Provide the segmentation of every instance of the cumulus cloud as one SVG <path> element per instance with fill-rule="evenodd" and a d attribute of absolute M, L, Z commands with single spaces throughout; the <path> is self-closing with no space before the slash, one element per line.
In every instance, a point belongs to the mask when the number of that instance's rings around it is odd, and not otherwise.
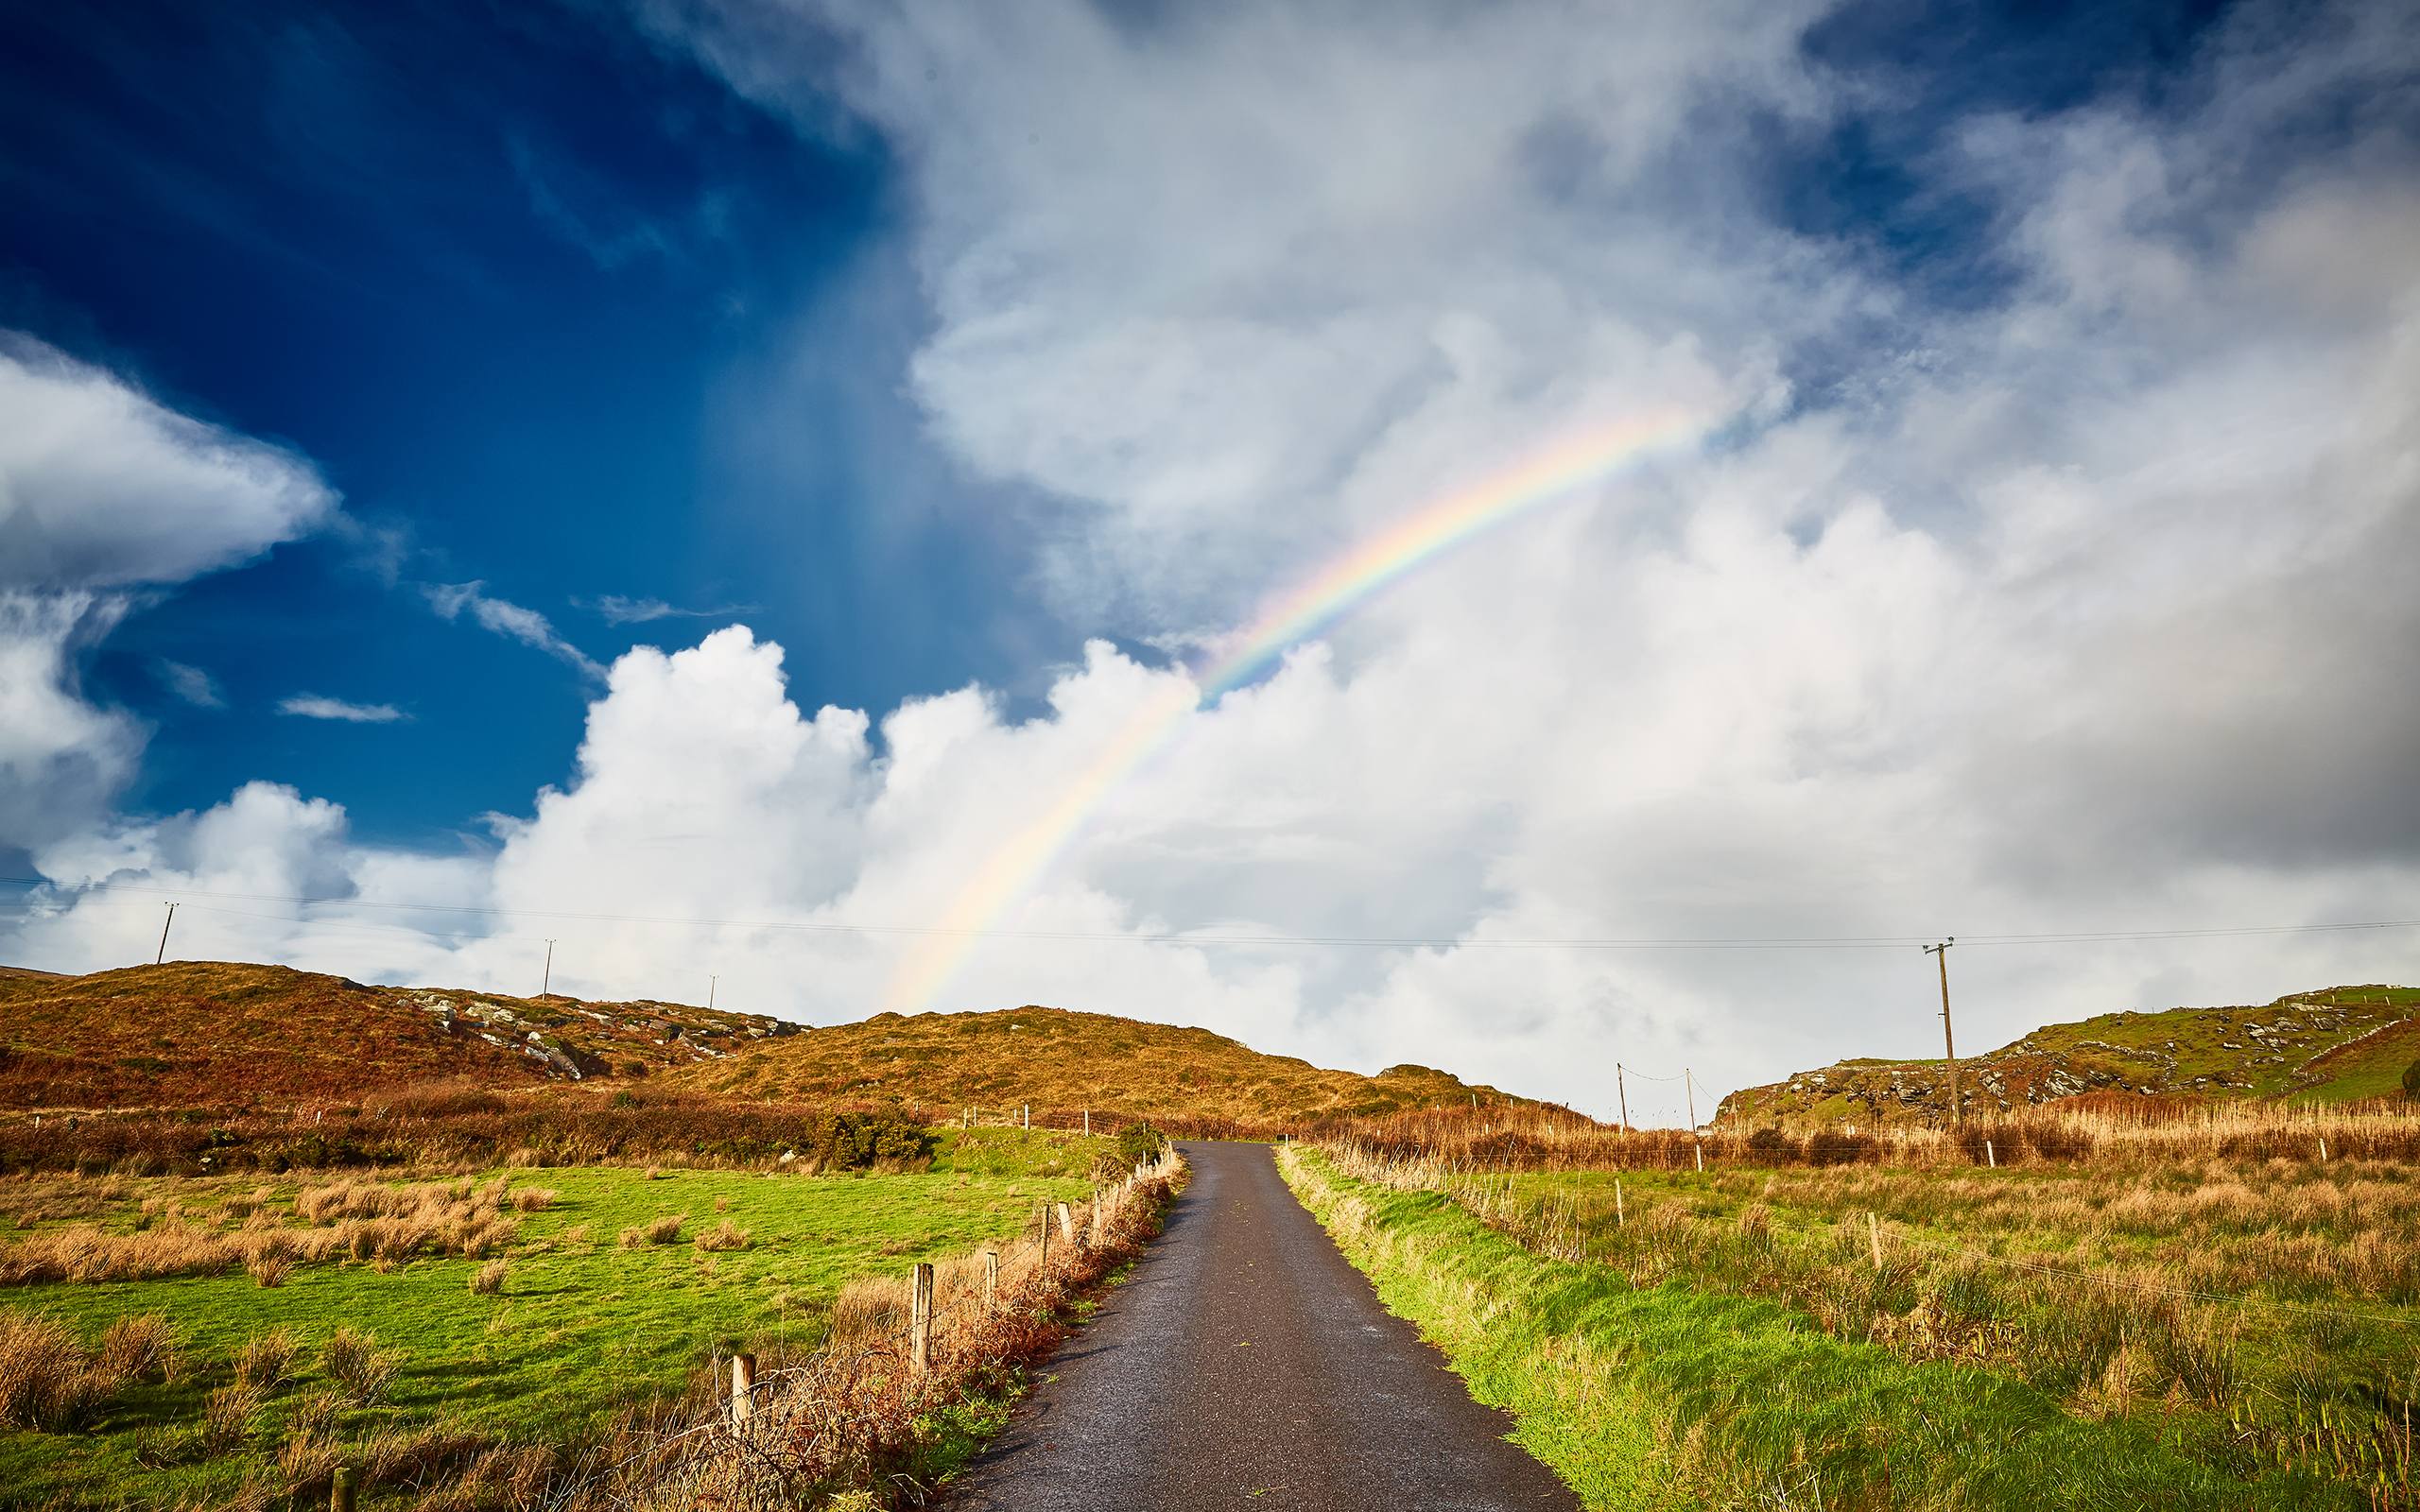
<path fill-rule="evenodd" d="M 78 682 L 77 656 L 106 634 L 131 607 L 131 594 L 239 563 L 327 521 L 337 497 L 301 457 L 170 410 L 119 377 L 16 333 L 0 333 L 0 846 L 40 845 L 96 820 L 137 766 L 144 731 L 130 716 L 89 701 Z M 207 689 L 169 674 L 172 690 Z"/>
<path fill-rule="evenodd" d="M 466 613 L 483 628 L 551 655 L 592 679 L 603 679 L 604 668 L 561 636 L 543 613 L 518 604 L 486 595 L 483 582 L 475 580 L 467 583 L 422 585 L 422 593 L 440 617 L 453 622 Z"/>
<path fill-rule="evenodd" d="M 392 705 L 356 703 L 312 694 L 299 694 L 284 697 L 277 706 L 280 713 L 319 720 L 370 724 L 400 722 L 409 716 Z"/>
<path fill-rule="evenodd" d="M 617 660 L 592 706 L 573 781 L 496 823 L 493 854 L 420 858 L 359 848 L 295 796 L 247 798 L 205 866 L 190 850 L 209 813 L 39 854 L 60 887 L 11 947 L 41 964 L 100 965 L 132 936 L 76 920 L 127 894 L 74 891 L 74 878 L 223 875 L 321 873 L 357 906 L 226 937 L 265 954 L 527 991 L 544 934 L 573 991 L 697 997 L 715 970 L 728 1003 L 821 1019 L 1037 1001 L 1210 1024 L 1262 1045 L 1366 1068 L 1416 1059 L 1609 1111 L 1614 1061 L 1718 1091 L 1848 1053 L 1930 1053 L 1934 982 L 1916 937 L 2391 918 L 2420 879 L 2420 727 L 2394 649 L 2420 644 L 2412 392 L 2420 377 L 2420 281 L 2394 249 L 2420 221 L 2420 180 L 2379 69 L 2410 64 L 2412 24 L 2386 6 L 2238 17 L 2156 106 L 2108 103 L 1970 123 L 1916 171 L 1980 205 L 1989 296 L 1935 304 L 1860 249 L 1787 229 L 1758 198 L 1750 119 L 1814 132 L 1871 93 L 1802 61 L 1803 12 L 1769 7 L 1606 19 L 1253 7 L 1134 24 L 1077 4 L 941 14 L 707 3 L 662 23 L 752 96 L 830 132 L 836 97 L 911 171 L 930 330 L 908 379 L 937 438 L 976 472 L 1053 499 L 1075 519 L 1042 584 L 1074 619 L 1180 646 L 1220 644 L 1316 559 L 1548 438 L 1653 405 L 1732 419 L 1715 446 L 1599 479 L 1405 578 L 1265 679 L 1203 705 L 1188 673 L 1093 644 L 1030 716 L 974 686 L 870 713 L 806 707 L 772 646 L 740 627 Z M 1960 947 L 1952 961 L 1964 1043 L 1999 1043 L 2046 1020 L 2394 975 L 2383 935 Z M 552 651 L 554 627 L 466 584 L 430 590 L 432 606 Z M 370 903 L 410 893 L 505 910 L 415 933 Z M 1678 1121 L 1684 1084 L 1638 1079 L 1633 1111 Z"/>
<path fill-rule="evenodd" d="M 104 589 L 181 581 L 248 559 L 322 523 L 336 507 L 336 497 L 307 463 L 291 454 L 169 410 L 117 377 L 18 334 L 0 335 L 0 585 L 31 589 Z"/>
<path fill-rule="evenodd" d="M 205 669 L 164 658 L 157 668 L 162 680 L 171 694 L 182 701 L 194 707 L 216 710 L 226 708 L 226 697 L 216 679 Z"/>

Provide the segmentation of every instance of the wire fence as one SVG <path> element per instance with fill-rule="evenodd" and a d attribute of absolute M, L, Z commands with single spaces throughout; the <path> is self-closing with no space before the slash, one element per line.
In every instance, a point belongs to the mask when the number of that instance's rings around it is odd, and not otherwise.
<path fill-rule="evenodd" d="M 918 1492 L 909 1451 L 923 1422 L 938 1410 L 972 1406 L 1016 1367 L 1059 1337 L 1067 1302 L 1141 1248 L 1182 1166 L 1172 1144 L 1097 1190 L 1090 1200 L 1042 1205 L 1019 1234 L 995 1246 L 935 1263 L 911 1265 L 905 1277 L 859 1280 L 841 1290 L 824 1342 L 797 1359 L 760 1362 L 753 1354 L 718 1355 L 710 1362 L 711 1393 L 695 1393 L 681 1408 L 631 1427 L 557 1484 L 538 1504 L 553 1512 L 667 1512 L 671 1507 L 752 1509 L 794 1506 L 813 1493 L 877 1486 L 891 1494 Z"/>

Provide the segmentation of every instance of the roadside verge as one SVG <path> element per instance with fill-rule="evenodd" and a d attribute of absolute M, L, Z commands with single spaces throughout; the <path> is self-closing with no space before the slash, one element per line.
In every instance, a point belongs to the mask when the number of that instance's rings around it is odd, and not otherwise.
<path fill-rule="evenodd" d="M 1610 1269 L 1548 1259 L 1526 1249 L 1437 1193 L 1397 1191 L 1343 1176 L 1318 1151 L 1288 1146 L 1278 1156 L 1287 1179 L 1387 1304 L 1442 1349 L 1479 1400 L 1515 1414 L 1515 1439 L 1558 1473 L 1591 1508 L 1671 1510 L 1710 1504 L 1828 1508 L 2290 1508 L 2355 1504 L 2311 1484 L 2248 1483 L 2172 1451 L 2140 1421 L 2077 1419 L 2044 1393 L 1992 1371 L 1945 1363 L 1908 1364 L 1877 1347 L 1832 1339 L 1802 1315 L 1769 1302 L 1701 1293 L 1676 1282 L 1642 1291 Z"/>

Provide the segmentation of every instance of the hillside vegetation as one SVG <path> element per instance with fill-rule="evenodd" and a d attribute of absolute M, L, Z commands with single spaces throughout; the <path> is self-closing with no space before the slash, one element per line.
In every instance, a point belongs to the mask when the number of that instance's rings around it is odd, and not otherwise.
<path fill-rule="evenodd" d="M 1333 1115 L 1383 1113 L 1421 1108 L 1520 1101 L 1427 1067 L 1395 1066 L 1373 1076 L 1319 1068 L 1298 1058 L 1267 1055 L 1210 1031 L 1037 1006 L 984 1013 L 882 1015 L 759 1046 L 749 1055 L 689 1068 L 673 1078 L 683 1089 L 801 1102 L 898 1100 L 946 1120 L 977 1108 L 991 1121 L 1029 1103 L 1038 1119 L 1083 1110 L 1176 1125 L 1225 1122 L 1248 1129 L 1297 1125 Z"/>
<path fill-rule="evenodd" d="M 2153 1013 L 2119 1012 L 2042 1028 L 1997 1051 L 1961 1061 L 1961 1083 L 1968 1111 L 1988 1114 L 2094 1093 L 2152 1094 L 2174 1097 L 2337 1102 L 2398 1094 L 2403 1070 L 2420 1057 L 2420 989 L 2372 985 L 2297 993 L 2263 1006 L 2189 1007 Z M 1948 1108 L 1947 1073 L 1940 1060 L 1852 1059 L 1735 1093 L 1720 1104 L 1717 1123 L 1799 1125 L 1944 1122 Z"/>
<path fill-rule="evenodd" d="M 660 1003 L 594 1004 L 560 997 L 527 999 L 451 989 L 374 987 L 282 967 L 210 962 L 172 962 L 71 977 L 27 972 L 0 973 L 0 1108 L 208 1107 L 354 1098 L 372 1091 L 437 1079 L 467 1080 L 496 1088 L 649 1074 L 727 1055 L 797 1028 L 778 1020 Z"/>

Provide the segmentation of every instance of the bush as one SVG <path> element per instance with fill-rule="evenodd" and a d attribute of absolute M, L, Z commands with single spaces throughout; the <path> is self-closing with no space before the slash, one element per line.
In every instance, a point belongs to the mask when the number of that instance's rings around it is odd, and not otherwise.
<path fill-rule="evenodd" d="M 1147 1122 L 1137 1124 L 1120 1132 L 1117 1141 L 1117 1153 L 1128 1169 L 1156 1160 L 1168 1143 L 1164 1133 Z"/>
<path fill-rule="evenodd" d="M 910 1165 L 929 1160 L 938 1142 L 927 1129 L 899 1113 L 889 1112 L 827 1114 L 817 1120 L 799 1152 L 817 1168 L 827 1170 L 860 1170 L 881 1165 Z"/>
<path fill-rule="evenodd" d="M 1754 1131 L 1747 1140 L 1747 1146 L 1751 1159 L 1757 1163 L 1778 1165 L 1791 1163 L 1802 1158 L 1804 1151 L 1798 1142 L 1776 1127 L 1762 1127 Z"/>
<path fill-rule="evenodd" d="M 1834 1131 L 1823 1131 L 1811 1136 L 1806 1143 L 1806 1159 L 1811 1165 L 1827 1166 L 1875 1161 L 1879 1160 L 1881 1148 L 1879 1142 L 1869 1136 Z"/>

